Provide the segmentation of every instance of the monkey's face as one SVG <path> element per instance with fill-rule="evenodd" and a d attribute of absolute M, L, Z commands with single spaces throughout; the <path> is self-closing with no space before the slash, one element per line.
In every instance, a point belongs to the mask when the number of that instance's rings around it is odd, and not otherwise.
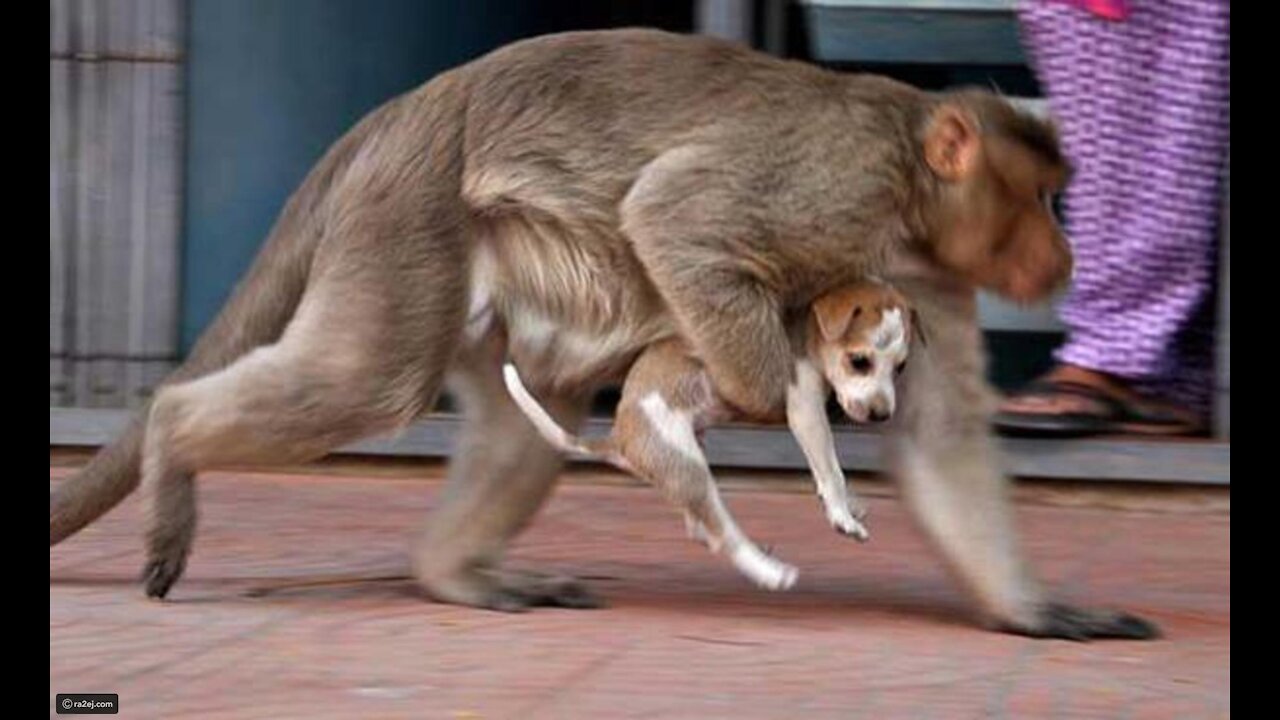
<path fill-rule="evenodd" d="M 1016 302 L 1029 303 L 1046 299 L 1069 279 L 1073 263 L 1070 248 L 1054 216 L 1051 201 L 1066 186 L 1068 170 L 1057 158 L 1056 145 L 1037 149 L 998 132 L 979 133 L 968 118 L 961 116 L 936 121 L 943 126 L 926 139 L 926 159 L 941 182 L 932 215 L 932 246 L 936 261 L 975 284 Z"/>
<path fill-rule="evenodd" d="M 910 313 L 904 299 L 888 286 L 864 283 L 819 297 L 813 304 L 814 323 L 811 327 L 809 347 L 810 355 L 833 390 L 844 412 L 856 423 L 882 422 L 891 418 L 896 408 L 895 380 L 904 369 L 908 356 L 910 332 Z"/>

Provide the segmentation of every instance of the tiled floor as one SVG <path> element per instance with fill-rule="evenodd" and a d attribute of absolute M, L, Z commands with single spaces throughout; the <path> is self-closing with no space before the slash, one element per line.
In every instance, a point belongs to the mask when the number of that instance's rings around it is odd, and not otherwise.
<path fill-rule="evenodd" d="M 681 520 L 648 488 L 571 484 L 561 488 L 513 553 L 513 562 L 587 577 L 611 607 L 592 611 L 547 609 L 509 616 L 424 602 L 406 577 L 408 544 L 416 525 L 439 496 L 440 483 L 411 478 L 236 474 L 212 474 L 201 480 L 202 530 L 186 576 L 163 605 L 144 600 L 135 580 L 141 565 L 136 498 L 50 552 L 50 696 L 59 692 L 118 692 L 122 717 L 279 718 L 986 718 L 1226 718 L 1230 708 L 1230 515 L 1219 509 L 1143 511 L 1021 504 L 1018 512 L 1033 565 L 1058 597 L 1077 602 L 1123 607 L 1161 623 L 1167 638 L 1150 643 L 1036 641 L 982 631 L 969 621 L 963 600 L 892 497 L 870 499 L 872 542 L 861 546 L 830 532 L 811 493 L 728 490 L 727 500 L 747 531 L 801 569 L 800 583 L 788 594 L 754 590 L 725 563 L 685 539 Z"/>

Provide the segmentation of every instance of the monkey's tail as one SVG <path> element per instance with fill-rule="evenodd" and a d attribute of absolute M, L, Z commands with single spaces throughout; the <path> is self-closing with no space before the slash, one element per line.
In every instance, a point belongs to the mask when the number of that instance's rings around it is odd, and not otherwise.
<path fill-rule="evenodd" d="M 315 217 L 323 213 L 328 188 L 347 166 L 367 134 L 370 123 L 361 122 L 330 149 L 287 203 L 262 249 L 224 307 L 199 340 L 188 357 L 165 381 L 165 385 L 195 379 L 222 369 L 256 347 L 276 342 L 293 316 L 305 290 L 320 234 Z M 147 419 L 151 406 L 150 402 L 140 409 L 121 436 L 100 450 L 83 469 L 60 484 L 50 495 L 50 532 L 51 546 L 72 535 L 114 507 L 137 487 L 141 478 L 141 457 Z"/>
<path fill-rule="evenodd" d="M 529 393 L 513 364 L 505 363 L 503 369 L 504 382 L 513 400 L 543 438 L 557 450 L 587 460 L 605 462 L 628 471 L 632 470 L 624 459 L 619 455 L 610 439 L 595 440 L 582 438 L 568 432 L 550 416 L 540 403 Z"/>

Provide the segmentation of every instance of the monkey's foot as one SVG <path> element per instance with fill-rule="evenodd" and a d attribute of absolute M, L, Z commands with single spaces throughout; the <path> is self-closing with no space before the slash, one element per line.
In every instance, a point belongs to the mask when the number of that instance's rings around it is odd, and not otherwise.
<path fill-rule="evenodd" d="M 1038 638 L 1052 638 L 1085 641 L 1092 639 L 1131 639 L 1138 640 L 1155 639 L 1161 637 L 1161 632 L 1155 624 L 1142 618 L 1124 612 L 1080 608 L 1058 603 L 1048 603 L 1039 612 L 1035 622 L 1029 625 L 1005 624 L 1000 629 L 1015 634 Z"/>
<path fill-rule="evenodd" d="M 419 584 L 435 601 L 503 612 L 523 612 L 535 607 L 594 608 L 601 607 L 605 604 L 577 580 L 563 576 L 545 575 L 528 571 L 517 571 L 492 568 L 442 572 L 435 567 L 425 572 L 415 572 Z"/>
<path fill-rule="evenodd" d="M 490 571 L 503 591 L 522 597 L 529 606 L 559 607 L 577 609 L 594 609 L 604 607 L 605 603 L 582 582 L 569 576 L 544 574 L 525 570 L 504 570 Z"/>
<path fill-rule="evenodd" d="M 190 550 L 193 534 L 189 525 L 184 525 L 177 532 L 149 533 L 147 545 L 148 558 L 143 570 L 141 579 L 146 595 L 151 598 L 164 598 L 183 573 Z"/>
<path fill-rule="evenodd" d="M 147 597 L 159 599 L 163 599 L 182 574 L 185 568 L 185 554 L 174 557 L 162 557 L 150 559 L 144 567 L 141 578 Z"/>

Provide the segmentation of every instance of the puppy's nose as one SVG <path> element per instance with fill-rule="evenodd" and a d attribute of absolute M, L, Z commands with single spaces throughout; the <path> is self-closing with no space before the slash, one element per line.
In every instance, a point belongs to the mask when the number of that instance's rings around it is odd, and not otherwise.
<path fill-rule="evenodd" d="M 868 419 L 872 422 L 881 423 L 879 422 L 884 422 L 890 419 L 890 413 L 884 409 L 879 407 L 872 407 L 868 413 Z"/>

